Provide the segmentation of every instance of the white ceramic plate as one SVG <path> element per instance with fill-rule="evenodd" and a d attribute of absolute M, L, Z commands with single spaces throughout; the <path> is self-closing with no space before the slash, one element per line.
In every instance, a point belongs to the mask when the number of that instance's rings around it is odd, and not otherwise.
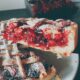
<path fill-rule="evenodd" d="M 78 68 L 79 62 L 79 55 L 75 53 L 71 53 L 73 54 L 69 57 L 61 60 L 60 59 L 58 63 L 56 63 L 57 65 L 56 66 L 58 70 L 60 75 L 62 78 L 62 80 L 73 80 L 76 74 Z M 57 64 L 59 63 L 60 65 Z M 61 61 L 62 61 L 62 62 L 61 63 Z"/>
<path fill-rule="evenodd" d="M 56 69 L 58 73 L 61 77 L 62 80 L 73 80 L 76 74 L 79 64 L 79 55 L 76 53 L 72 53 L 71 56 L 65 58 L 61 58 L 57 59 L 56 55 L 50 54 L 52 53 L 45 52 L 43 53 L 42 51 L 42 53 L 38 51 L 39 55 L 38 53 L 39 56 L 43 57 L 43 59 L 45 59 L 47 63 L 52 64 L 53 64 Z"/>

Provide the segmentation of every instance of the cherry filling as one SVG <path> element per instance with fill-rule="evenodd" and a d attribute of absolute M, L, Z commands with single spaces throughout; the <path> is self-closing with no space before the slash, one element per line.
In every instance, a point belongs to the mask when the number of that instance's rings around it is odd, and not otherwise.
<path fill-rule="evenodd" d="M 42 30 L 38 28 L 33 28 L 35 29 L 31 28 L 27 27 L 28 28 L 22 28 L 18 26 L 23 24 L 19 22 L 18 24 L 20 25 L 15 25 L 15 23 L 9 23 L 9 27 L 8 25 L 4 32 L 3 37 L 8 40 L 10 40 L 15 43 L 17 43 L 17 42 L 22 40 L 26 42 L 30 45 L 32 46 L 36 46 L 41 48 L 45 48 L 46 46 L 47 49 L 53 46 L 66 46 L 68 42 L 68 36 L 69 32 L 65 30 L 60 29 L 62 30 L 58 30 L 58 33 L 54 34 L 54 35 L 54 39 L 52 36 L 53 34 L 49 33 L 45 34 L 46 33 Z"/>

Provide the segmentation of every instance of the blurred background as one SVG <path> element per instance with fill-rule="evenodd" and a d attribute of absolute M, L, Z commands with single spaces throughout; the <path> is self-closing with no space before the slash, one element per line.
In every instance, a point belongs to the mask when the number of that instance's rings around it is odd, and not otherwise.
<path fill-rule="evenodd" d="M 1 20 L 8 19 L 14 17 L 30 17 L 31 15 L 30 11 L 29 8 L 30 10 L 30 5 L 28 3 L 29 0 L 5 0 L 7 1 L 3 0 L 0 0 L 0 18 Z M 63 10 L 63 6 L 60 10 L 60 8 L 56 10 L 55 8 L 54 13 L 51 14 L 50 11 L 46 13 L 46 15 L 41 12 L 39 13 L 41 14 L 37 14 L 37 16 L 41 17 L 39 16 L 45 17 L 51 19 L 51 17 L 55 19 L 60 17 L 56 16 L 55 18 L 55 15 L 59 15 L 60 13 L 61 18 L 69 18 L 70 19 L 71 17 L 72 20 L 76 20 L 76 22 L 80 22 L 77 20 L 79 20 L 79 16 L 80 14 L 79 13 L 80 9 L 77 8 L 80 8 L 80 0 L 70 0 L 75 3 L 75 4 L 72 10 L 68 7 L 67 10 L 65 7 Z M 60 1 L 58 0 L 51 0 L 54 1 Z M 63 0 L 66 1 L 71 1 L 69 0 Z M 71 16 L 74 14 L 74 17 Z M 66 15 L 66 17 L 62 17 L 65 16 Z M 36 0 L 31 0 L 34 1 Z M 46 0 L 48 1 L 50 0 Z M 51 15 L 48 15 L 49 14 Z"/>

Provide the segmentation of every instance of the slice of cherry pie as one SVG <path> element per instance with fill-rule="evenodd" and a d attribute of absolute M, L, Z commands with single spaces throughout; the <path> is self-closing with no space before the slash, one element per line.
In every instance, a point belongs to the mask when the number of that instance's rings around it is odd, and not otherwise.
<path fill-rule="evenodd" d="M 69 56 L 74 49 L 75 49 L 77 42 L 77 25 L 76 23 L 69 20 L 58 19 L 54 21 L 53 20 L 49 20 L 44 18 L 18 18 L 20 19 L 15 18 L 13 19 L 11 19 L 6 21 L 4 27 L 5 25 L 5 29 L 3 33 L 3 37 L 8 40 L 14 43 L 18 43 L 22 44 L 27 47 L 30 47 L 38 49 L 45 51 L 49 51 L 53 53 L 55 53 L 59 56 Z"/>

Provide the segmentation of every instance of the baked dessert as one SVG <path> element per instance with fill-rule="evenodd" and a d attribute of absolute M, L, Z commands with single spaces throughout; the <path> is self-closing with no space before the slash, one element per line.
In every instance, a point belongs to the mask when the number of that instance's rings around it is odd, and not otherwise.
<path fill-rule="evenodd" d="M 31 51 L 24 53 L 14 53 L 17 52 L 16 46 L 14 44 L 13 47 L 14 48 L 12 53 L 7 53 L 5 52 L 2 56 L 0 52 L 1 57 L 0 55 L 0 57 L 4 58 L 2 60 L 2 62 L 0 58 L 0 63 L 1 64 L 0 67 L 0 79 L 3 80 L 51 80 L 53 78 L 56 80 L 58 80 L 56 75 L 57 73 L 56 74 L 56 69 L 51 65 L 47 63 L 41 59 L 40 58 L 39 56 L 35 55 L 35 53 Z M 10 55 L 7 55 L 8 54 Z"/>
<path fill-rule="evenodd" d="M 58 19 L 54 21 L 53 20 L 49 20 L 44 18 L 19 18 L 20 19 L 15 18 L 13 19 L 12 19 L 5 21 L 5 29 L 3 33 L 3 37 L 7 40 L 13 43 L 18 43 L 22 44 L 27 47 L 30 47 L 42 50 L 43 51 L 49 51 L 58 55 L 58 57 L 61 57 L 70 56 L 70 55 L 74 50 L 76 48 L 77 42 L 77 31 L 78 27 L 76 23 L 69 20 Z"/>

